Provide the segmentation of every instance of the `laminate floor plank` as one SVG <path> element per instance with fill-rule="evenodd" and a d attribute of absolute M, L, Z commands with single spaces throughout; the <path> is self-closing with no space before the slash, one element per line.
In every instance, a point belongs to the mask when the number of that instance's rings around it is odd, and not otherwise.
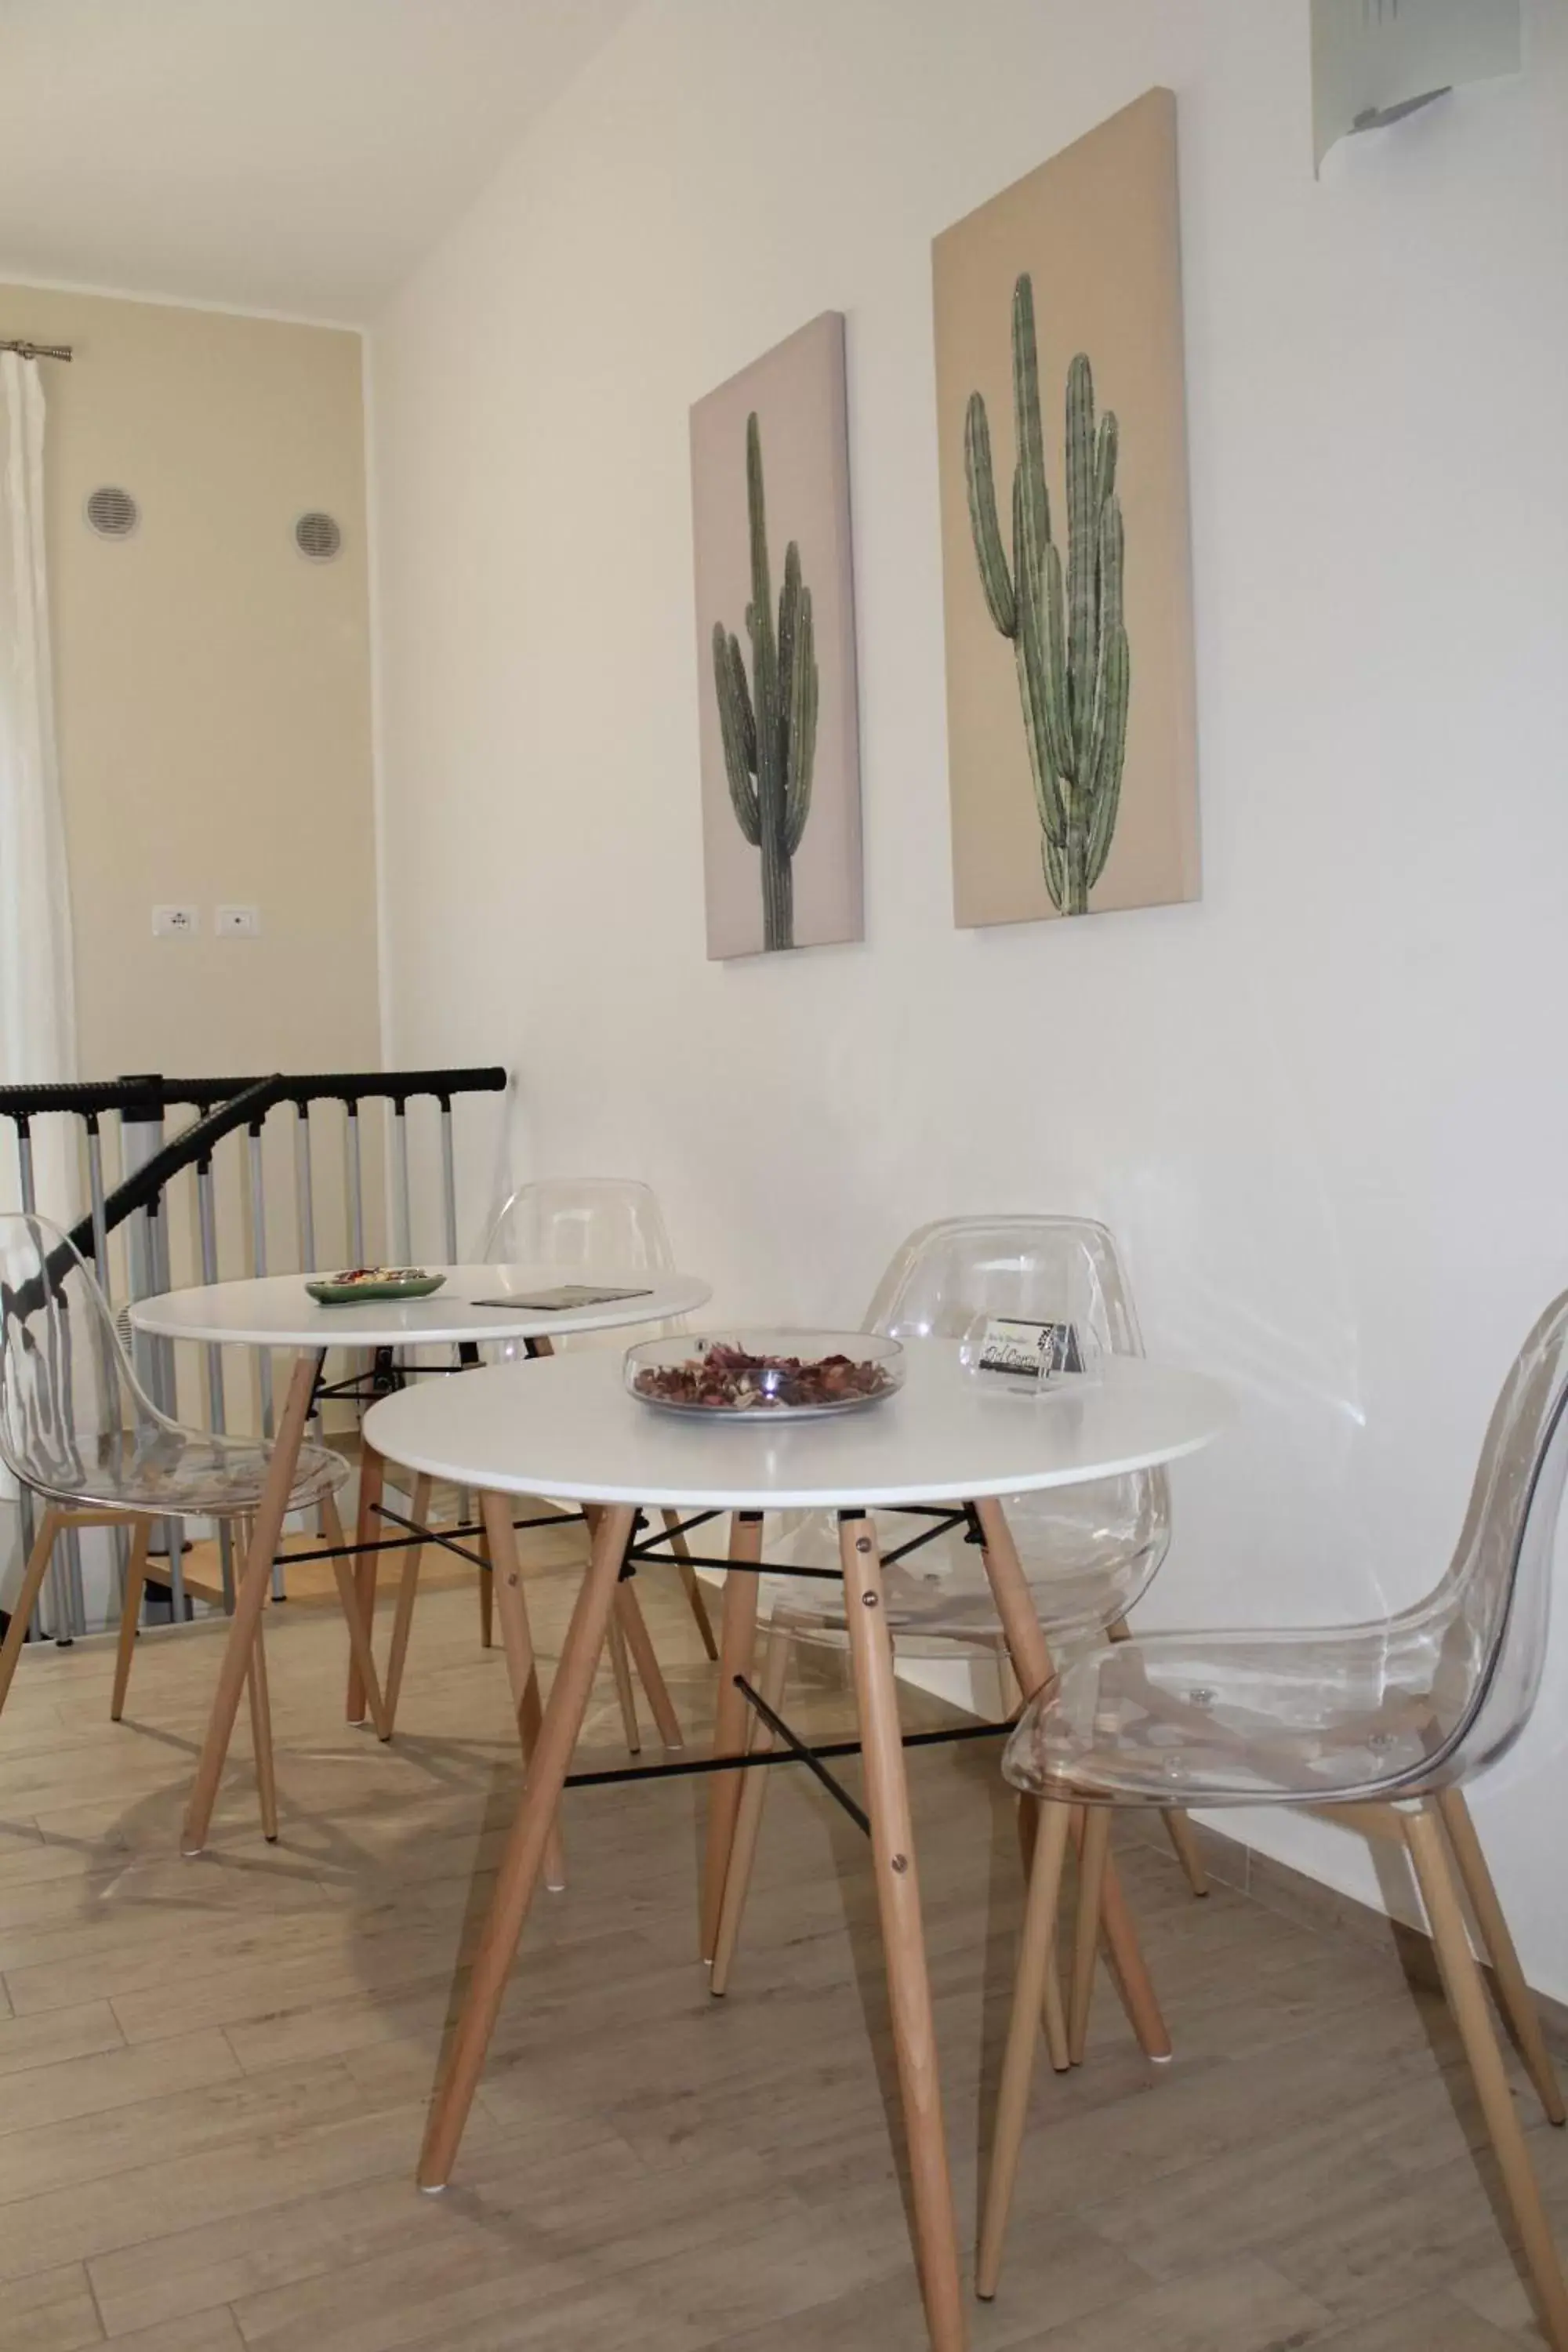
<path fill-rule="evenodd" d="M 242 1727 L 204 1857 L 179 1859 L 178 1829 L 219 1652 L 212 1633 L 141 1642 L 125 1724 L 105 1721 L 113 1654 L 102 1642 L 25 1655 L 0 1735 L 0 2352 L 911 2352 L 923 2339 L 890 2112 L 892 2054 L 867 1846 L 815 1783 L 787 1768 L 772 1779 L 750 1908 L 727 1999 L 714 2002 L 694 1956 L 704 1784 L 666 1780 L 567 1792 L 567 1889 L 537 1898 L 450 2189 L 426 2200 L 411 2179 L 428 2099 L 516 1801 L 518 1761 L 503 1655 L 479 1652 L 471 1581 L 420 1594 L 396 1738 L 389 1747 L 342 1721 L 346 1643 L 334 1611 L 308 1602 L 270 1612 L 267 1630 L 279 1766 L 280 1840 L 261 1840 Z M 1121 1864 L 1178 2052 L 1170 2068 L 1149 2067 L 1102 1982 L 1082 2069 L 1037 2077 L 1000 2295 L 973 2313 L 974 2352 L 1519 2352 L 1540 2340 L 1497 2216 L 1485 2138 L 1442 2004 L 1408 1985 L 1393 1949 L 1218 1884 L 1195 1904 L 1164 1848 L 1133 1834 Z M 973 2239 L 1022 1902 L 1013 1812 L 990 1742 L 910 1753 L 911 1788 L 960 2229 Z M 693 1748 L 710 1721 L 714 1681 L 675 1579 L 644 1571 L 638 1589 Z M 557 1654 L 575 1589 L 574 1533 L 531 1549 L 529 1605 L 542 1657 Z M 1546 2131 L 1514 2071 L 1550 2209 L 1568 2242 L 1568 2137 Z M 788 1697 L 791 1718 L 824 1733 L 847 1726 L 849 1702 L 821 1664 Z M 604 1676 L 589 1713 L 582 1761 L 626 1762 L 615 1692 Z M 907 1694 L 910 1727 L 943 1720 L 938 1703 Z"/>

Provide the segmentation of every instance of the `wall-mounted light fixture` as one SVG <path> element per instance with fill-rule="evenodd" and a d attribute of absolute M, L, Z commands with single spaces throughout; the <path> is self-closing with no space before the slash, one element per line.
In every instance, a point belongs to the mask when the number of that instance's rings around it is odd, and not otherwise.
<path fill-rule="evenodd" d="M 1520 72 L 1521 65 L 1521 0 L 1311 0 L 1314 152 L 1318 168 L 1331 147 L 1348 134 L 1385 127 L 1463 83 Z"/>

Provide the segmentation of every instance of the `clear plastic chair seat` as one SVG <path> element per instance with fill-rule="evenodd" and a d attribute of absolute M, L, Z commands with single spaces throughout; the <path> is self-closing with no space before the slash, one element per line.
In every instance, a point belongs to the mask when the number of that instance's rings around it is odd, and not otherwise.
<path fill-rule="evenodd" d="M 270 1466 L 270 1448 L 160 1423 L 98 1434 L 88 1441 L 39 1446 L 30 1454 L 29 1484 L 49 1499 L 79 1507 L 219 1517 L 247 1514 L 256 1508 Z M 305 1510 L 337 1492 L 351 1475 L 347 1462 L 322 1447 L 301 1446 L 289 1510 Z"/>
<path fill-rule="evenodd" d="M 1381 1627 L 1364 1636 L 1299 1641 L 1263 1634 L 1158 1634 L 1067 1656 L 1050 1703 L 1030 1712 L 1006 1750 L 1004 1770 L 1014 1785 L 1037 1795 L 1063 1789 L 1104 1801 L 1183 1805 L 1358 1800 L 1408 1778 L 1413 1788 L 1431 1788 L 1433 1760 L 1441 1748 L 1442 1711 L 1418 1657 L 1391 1646 Z"/>
<path fill-rule="evenodd" d="M 1003 1500 L 1039 1614 L 1056 1636 L 1103 1631 L 1123 1619 L 1159 1566 L 1167 1541 L 1163 1529 L 1151 1528 L 1145 1541 L 1107 1526 L 1101 1517 L 1042 1511 L 1038 1496 L 1018 1496 Z M 939 1536 L 902 1560 L 887 1565 L 887 1555 L 920 1531 L 920 1519 L 891 1513 L 875 1513 L 889 1624 L 910 1641 L 963 1648 L 994 1642 L 998 1631 L 995 1606 L 979 1549 L 959 1530 Z M 767 1557 L 785 1572 L 763 1576 L 760 1604 L 764 1616 L 776 1607 L 793 1615 L 843 1624 L 842 1588 L 786 1573 L 790 1566 L 832 1567 L 837 1557 L 837 1521 L 815 1512 L 767 1537 Z"/>
<path fill-rule="evenodd" d="M 231 1517 L 255 1511 L 271 1465 L 270 1445 L 187 1428 L 155 1407 L 135 1377 L 107 1301 L 88 1267 L 64 1234 L 43 1218 L 15 1214 L 0 1217 L 0 1459 L 17 1478 L 48 1500 L 69 1506 L 174 1517 Z M 289 1508 L 304 1509 L 335 1492 L 350 1476 L 348 1464 L 324 1448 L 302 1447 Z"/>
<path fill-rule="evenodd" d="M 1568 1465 L 1568 1294 L 1545 1312 L 1516 1360 L 1492 1415 L 1457 1550 L 1443 1579 L 1414 1607 L 1371 1624 L 1275 1631 L 1220 1630 L 1147 1635 L 1106 1650 L 1058 1646 L 1058 1679 L 1028 1706 L 1004 1755 L 1004 1772 L 1014 1784 L 1036 1793 L 1076 1791 L 1099 1801 L 1205 1805 L 1395 1801 L 1453 1787 L 1504 1755 L 1527 1720 L 1539 1687 L 1546 1647 L 1555 1533 Z"/>

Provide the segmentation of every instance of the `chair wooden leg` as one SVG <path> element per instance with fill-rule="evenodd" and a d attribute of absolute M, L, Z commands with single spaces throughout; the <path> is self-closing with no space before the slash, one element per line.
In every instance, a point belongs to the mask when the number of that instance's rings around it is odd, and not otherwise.
<path fill-rule="evenodd" d="M 0 1646 L 0 1709 L 4 1706 L 49 1563 L 58 1534 L 66 1521 L 66 1516 L 51 1507 L 46 1507 L 30 1551 L 4 1644 Z"/>
<path fill-rule="evenodd" d="M 422 1561 L 423 1544 L 413 1545 L 405 1553 L 383 1691 L 384 1712 L 387 1737 L 392 1735 L 405 1668 Z M 426 1474 L 416 1476 L 409 1516 L 421 1530 L 428 1522 L 434 1481 Z"/>
<path fill-rule="evenodd" d="M 623 1723 L 625 1739 L 629 1753 L 635 1756 L 641 1752 L 640 1727 L 637 1711 L 635 1690 L 624 1629 L 617 1615 L 613 1612 L 608 1631 L 607 1644 L 616 1690 Z"/>
<path fill-rule="evenodd" d="M 735 1678 L 752 1672 L 758 1607 L 758 1577 L 752 1570 L 737 1568 L 725 1576 L 721 1607 L 719 1671 L 712 1750 L 715 1757 L 744 1753 L 750 1712 Z M 704 1960 L 710 1963 L 715 1952 L 728 1864 L 732 1847 L 743 1772 L 721 1772 L 710 1775 L 705 1855 L 701 1898 L 701 1948 Z M 736 1512 L 731 1517 L 729 1556 L 732 1562 L 759 1561 L 762 1556 L 763 1519 L 761 1513 Z"/>
<path fill-rule="evenodd" d="M 691 1563 L 685 1536 L 679 1532 L 681 1516 L 676 1509 L 666 1508 L 661 1515 L 671 1549 L 679 1564 L 681 1581 L 707 1656 L 711 1661 L 717 1661 L 719 1651 L 704 1591 L 695 1568 Z"/>
<path fill-rule="evenodd" d="M 758 1769 L 744 1772 L 731 1851 L 724 1876 L 722 1899 L 710 1987 L 715 1998 L 724 1995 L 743 1916 L 770 1774 L 767 1769 Z M 759 1687 L 762 1697 L 777 1712 L 782 1705 L 793 1642 L 788 1626 L 775 1619 L 769 1631 Z M 764 1721 L 755 1719 L 749 1752 L 770 1752 L 774 1739 Z"/>
<path fill-rule="evenodd" d="M 994 1497 L 979 1500 L 975 1507 L 984 1538 L 983 1559 L 1019 1684 L 1031 1696 L 1044 1688 L 1053 1675 L 1050 1655 L 1000 1502 Z M 1170 2060 L 1172 2045 L 1113 1861 L 1109 1860 L 1103 1878 L 1102 1921 L 1107 1959 L 1119 1996 L 1144 2054 L 1157 2063 Z"/>
<path fill-rule="evenodd" d="M 268 1476 L 255 1519 L 252 1538 L 237 1587 L 235 1607 L 184 1826 L 181 1849 L 189 1855 L 200 1852 L 205 1843 L 262 1609 L 269 1585 L 271 1567 L 294 1482 L 300 1449 L 321 1351 L 309 1350 L 298 1357 L 279 1425 Z M 348 1576 L 346 1562 L 335 1563 Z"/>
<path fill-rule="evenodd" d="M 840 1520 L 840 1544 L 848 1631 L 862 1746 L 865 1787 L 914 2211 L 916 2250 L 932 2352 L 962 2352 L 967 2341 L 966 2313 L 960 2281 L 956 2231 L 942 2105 L 937 2053 L 892 1654 L 874 1524 L 864 1516 Z"/>
<path fill-rule="evenodd" d="M 1041 2020 L 1049 2062 L 1055 2073 L 1067 2073 L 1072 2065 L 1067 2014 L 1054 1944 L 1044 1976 Z M 1019 1795 L 1016 1819 L 1026 1886 L 1031 1879 L 1038 1835 L 1040 1801 L 1027 1795 Z"/>
<path fill-rule="evenodd" d="M 1081 2064 L 1084 2059 L 1100 1928 L 1104 1875 L 1108 1861 L 1111 1817 L 1108 1806 L 1089 1806 L 1082 1809 L 1084 1818 L 1079 1844 L 1078 1904 L 1069 2015 L 1068 2050 L 1071 2064 Z"/>
<path fill-rule="evenodd" d="M 491 1556 L 512 1699 L 525 1769 L 531 1769 L 541 1732 L 542 1715 L 540 1688 L 512 1519 L 512 1497 L 486 1491 L 479 1497 L 486 1541 Z M 565 1885 L 565 1864 L 559 1816 L 552 1824 L 544 1853 L 543 1874 L 547 1889 L 559 1892 Z"/>
<path fill-rule="evenodd" d="M 442 2189 L 449 2178 L 538 1877 L 613 1610 L 616 1587 L 634 1521 L 630 1507 L 607 1507 L 599 1517 L 590 1565 L 582 1585 L 545 1710 L 538 1747 L 500 1863 L 489 1917 L 472 1966 L 468 1990 L 443 2080 L 432 2108 L 418 2171 L 419 2185 L 427 2189 Z"/>
<path fill-rule="evenodd" d="M 1162 1818 L 1169 1840 L 1194 1897 L 1205 1897 L 1209 1892 L 1209 1882 L 1195 1828 L 1188 1815 L 1177 1808 L 1162 1809 Z"/>
<path fill-rule="evenodd" d="M 1055 1973 L 1055 1934 L 1063 1869 L 1073 1809 L 1064 1802 L 1038 1806 L 1036 1842 L 1012 2011 L 1001 2079 L 976 2268 L 976 2292 L 984 2300 L 994 2296 L 1026 2122 L 1037 2028 L 1047 1988 Z"/>
<path fill-rule="evenodd" d="M 142 1604 L 146 1579 L 150 1541 L 153 1522 L 142 1517 L 134 1523 L 127 1564 L 124 1591 L 117 1643 L 116 1663 L 110 1706 L 110 1720 L 118 1722 L 121 1720 L 139 1627 Z"/>
<path fill-rule="evenodd" d="M 1429 1922 L 1450 2007 L 1457 2022 L 1500 2168 L 1507 2200 L 1521 2242 L 1544 2334 L 1554 2352 L 1568 2352 L 1568 2291 L 1491 2021 L 1479 1967 L 1471 1949 L 1459 1895 L 1436 1808 L 1423 1807 L 1421 1811 L 1399 1815 Z"/>
<path fill-rule="evenodd" d="M 616 1604 L 616 1619 L 651 1708 L 665 1748 L 678 1751 L 684 1747 L 684 1735 L 658 1659 L 633 1582 L 624 1580 L 618 1587 Z"/>
<path fill-rule="evenodd" d="M 1563 2096 L 1541 2025 L 1538 2011 L 1524 1974 L 1466 1799 L 1457 1787 L 1438 1795 L 1437 1808 L 1491 1968 L 1494 1986 L 1503 2013 L 1550 2122 L 1561 2127 L 1566 2119 Z"/>
<path fill-rule="evenodd" d="M 279 1826 L 275 1767 L 265 1645 L 265 1614 L 258 1623 L 247 1676 L 258 1801 L 264 1837 L 268 1842 L 278 1841 Z"/>
<path fill-rule="evenodd" d="M 362 1441 L 355 1541 L 360 1548 L 378 1541 L 385 1531 L 378 1512 L 384 1487 L 384 1462 L 379 1454 Z M 353 1566 L 357 1612 L 369 1635 L 374 1622 L 380 1554 L 361 1549 Z M 345 1707 L 346 1719 L 353 1724 L 363 1723 L 366 1714 L 366 1693 L 355 1654 L 351 1654 Z"/>

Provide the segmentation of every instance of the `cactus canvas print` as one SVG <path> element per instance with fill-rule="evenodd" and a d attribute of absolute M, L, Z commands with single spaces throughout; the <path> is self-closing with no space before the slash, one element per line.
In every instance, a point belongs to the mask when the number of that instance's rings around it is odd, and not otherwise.
<path fill-rule="evenodd" d="M 933 252 L 955 920 L 965 926 L 1062 917 L 1192 898 L 1198 894 L 1195 744 L 1174 97 L 1154 89 L 937 238 Z"/>
<path fill-rule="evenodd" d="M 694 406 L 691 415 L 701 778 L 709 954 L 715 960 L 860 939 L 862 935 L 858 761 L 842 316 L 821 316 Z"/>

